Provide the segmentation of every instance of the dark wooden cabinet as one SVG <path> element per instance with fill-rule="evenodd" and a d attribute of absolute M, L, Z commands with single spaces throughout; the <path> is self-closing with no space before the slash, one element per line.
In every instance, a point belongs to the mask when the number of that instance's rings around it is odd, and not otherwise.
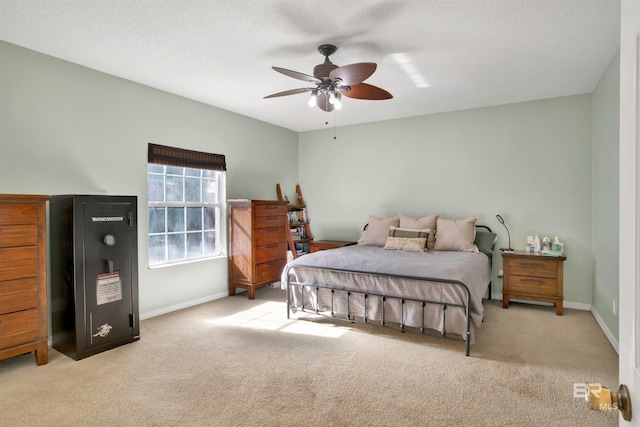
<path fill-rule="evenodd" d="M 504 274 L 503 285 L 503 308 L 508 308 L 510 299 L 514 298 L 528 300 L 550 302 L 555 305 L 557 315 L 563 315 L 563 263 L 567 257 L 546 256 L 522 251 L 503 252 L 503 270 Z"/>
<path fill-rule="evenodd" d="M 0 360 L 34 351 L 37 365 L 48 364 L 47 293 L 46 287 L 46 202 L 49 196 L 17 195 L 0 195 Z"/>
<path fill-rule="evenodd" d="M 247 289 L 249 299 L 255 299 L 255 289 L 279 281 L 282 272 L 287 260 L 287 234 L 288 230 L 287 215 L 287 202 L 262 200 L 230 200 L 228 204 L 229 268 L 229 295 L 235 295 L 237 287 Z"/>

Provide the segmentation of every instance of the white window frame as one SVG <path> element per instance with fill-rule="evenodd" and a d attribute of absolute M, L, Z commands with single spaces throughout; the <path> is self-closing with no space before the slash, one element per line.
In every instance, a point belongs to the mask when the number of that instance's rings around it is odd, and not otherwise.
<path fill-rule="evenodd" d="M 167 168 L 177 168 L 174 166 L 170 166 L 154 163 L 148 163 L 147 172 L 147 193 L 148 205 L 147 216 L 149 220 L 149 209 L 154 208 L 165 208 L 165 231 L 151 233 L 151 221 L 149 221 L 147 232 L 147 242 L 149 250 L 148 259 L 149 268 L 162 267 L 218 258 L 227 256 L 226 233 L 226 173 L 222 171 L 214 171 L 195 168 L 182 168 L 182 175 L 167 173 Z M 189 256 L 187 235 L 189 234 L 186 215 L 189 207 L 205 208 L 214 207 L 216 211 L 214 233 L 216 243 L 214 253 L 195 256 Z M 209 181 L 203 175 L 202 171 L 215 173 L 217 186 L 217 202 L 184 202 L 187 177 L 193 180 L 193 176 L 185 175 L 185 169 L 200 170 L 200 181 L 201 195 L 203 182 Z M 183 176 L 183 201 L 167 201 L 166 192 L 167 176 Z M 173 207 L 184 208 L 184 221 L 185 227 L 184 231 L 174 232 L 168 232 L 167 208 L 175 208 Z M 185 238 L 184 258 L 174 259 L 169 259 L 169 235 L 184 234 Z M 164 261 L 151 261 L 151 236 L 165 235 L 165 242 Z M 149 200 L 149 176 L 163 176 L 163 201 Z M 162 173 L 150 171 L 149 165 L 164 168 Z M 206 231 L 203 218 L 201 233 Z"/>

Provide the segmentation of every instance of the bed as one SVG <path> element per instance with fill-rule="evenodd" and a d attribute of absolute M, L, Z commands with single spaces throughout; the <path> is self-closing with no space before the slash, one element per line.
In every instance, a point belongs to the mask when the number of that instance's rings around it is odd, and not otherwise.
<path fill-rule="evenodd" d="M 362 244 L 362 239 L 355 245 L 307 254 L 288 263 L 283 272 L 281 286 L 286 290 L 287 314 L 289 319 L 292 312 L 307 312 L 357 323 L 363 323 L 395 329 L 405 332 L 413 332 L 465 342 L 466 356 L 470 355 L 470 346 L 475 340 L 474 330 L 481 325 L 484 313 L 482 300 L 486 294 L 490 295 L 492 252 L 495 236 L 488 227 L 480 226 L 484 230 L 478 233 L 473 220 L 471 241 L 475 250 L 436 250 L 435 241 L 431 248 L 423 251 L 389 250 L 379 244 Z"/>

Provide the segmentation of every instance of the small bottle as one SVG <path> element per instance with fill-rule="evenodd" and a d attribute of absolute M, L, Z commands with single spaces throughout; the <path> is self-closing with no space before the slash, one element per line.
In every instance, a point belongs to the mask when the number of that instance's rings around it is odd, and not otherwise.
<path fill-rule="evenodd" d="M 548 235 L 545 235 L 543 239 L 543 249 L 546 250 L 550 250 L 551 248 L 551 240 Z"/>
<path fill-rule="evenodd" d="M 534 252 L 540 252 L 541 250 L 541 244 L 539 236 L 536 234 L 534 238 L 534 243 L 533 248 Z"/>

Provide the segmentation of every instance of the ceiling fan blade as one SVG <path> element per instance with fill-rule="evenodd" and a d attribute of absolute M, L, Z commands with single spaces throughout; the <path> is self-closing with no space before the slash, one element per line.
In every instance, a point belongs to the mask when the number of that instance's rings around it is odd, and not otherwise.
<path fill-rule="evenodd" d="M 345 96 L 351 98 L 369 100 L 382 100 L 389 99 L 393 98 L 393 95 L 385 90 L 375 86 L 365 83 L 362 83 L 351 86 L 349 91 L 340 92 Z"/>
<path fill-rule="evenodd" d="M 294 89 L 281 92 L 272 94 L 264 97 L 263 99 L 271 98 L 290 95 L 298 94 L 312 91 L 315 89 L 313 88 L 301 88 L 297 89 Z"/>
<path fill-rule="evenodd" d="M 300 80 L 309 82 L 317 84 L 323 81 L 313 76 L 298 72 L 274 66 L 272 69 L 287 76 Z"/>
<path fill-rule="evenodd" d="M 329 96 L 326 95 L 322 93 L 317 94 L 316 102 L 317 106 L 321 109 L 327 112 L 330 112 L 334 110 L 334 104 L 329 103 Z"/>
<path fill-rule="evenodd" d="M 365 63 L 355 63 L 339 67 L 331 71 L 329 75 L 331 80 L 340 79 L 344 85 L 356 85 L 361 83 L 373 74 L 378 66 L 374 63 L 367 62 Z"/>

